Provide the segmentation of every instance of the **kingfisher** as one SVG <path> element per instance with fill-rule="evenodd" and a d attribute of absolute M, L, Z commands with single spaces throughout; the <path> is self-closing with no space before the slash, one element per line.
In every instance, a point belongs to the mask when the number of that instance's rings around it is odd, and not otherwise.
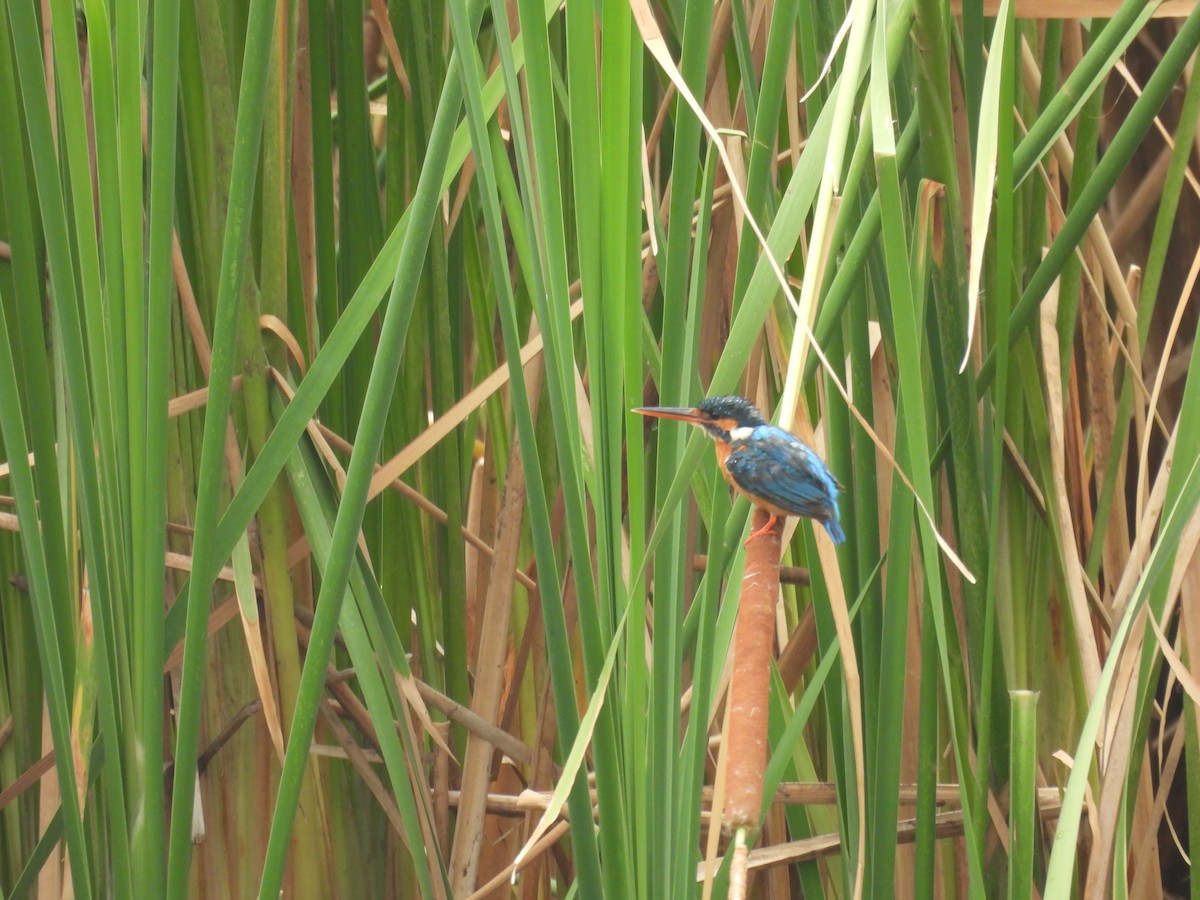
<path fill-rule="evenodd" d="M 677 420 L 701 427 L 715 441 L 718 464 L 725 479 L 752 502 L 770 513 L 767 523 L 747 538 L 747 543 L 772 529 L 778 519 L 788 516 L 803 516 L 822 523 L 836 545 L 846 540 L 839 521 L 837 482 L 819 456 L 796 436 L 768 422 L 754 405 L 741 396 L 718 396 L 703 400 L 696 407 L 638 407 L 633 412 L 647 416 Z"/>

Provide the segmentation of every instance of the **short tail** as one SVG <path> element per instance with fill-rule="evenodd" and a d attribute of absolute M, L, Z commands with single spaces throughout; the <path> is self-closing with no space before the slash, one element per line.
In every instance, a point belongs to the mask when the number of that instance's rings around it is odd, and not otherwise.
<path fill-rule="evenodd" d="M 835 544 L 841 544 L 846 540 L 846 536 L 837 518 L 833 518 L 826 520 L 823 524 Z"/>

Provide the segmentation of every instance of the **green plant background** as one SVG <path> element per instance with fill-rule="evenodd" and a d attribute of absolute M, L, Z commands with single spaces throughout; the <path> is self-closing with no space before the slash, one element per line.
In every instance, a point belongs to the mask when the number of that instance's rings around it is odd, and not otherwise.
<path fill-rule="evenodd" d="M 1200 896 L 1187 874 L 1200 839 L 1200 743 L 1195 735 L 1200 392 L 1190 372 L 1196 327 L 1200 9 L 1100 1 L 1085 19 L 1047 19 L 1039 4 L 877 0 L 366 2 L 11 0 L 0 8 L 0 650 L 0 889 L 4 896 L 468 896 L 682 897 L 726 892 L 718 807 L 726 666 L 749 506 L 729 496 L 704 437 L 630 414 L 641 403 L 689 405 L 708 393 L 741 392 L 817 446 L 842 484 L 846 543 L 835 550 L 805 522 L 788 535 L 772 696 L 767 812 L 756 840 L 756 896 Z M 547 836 L 514 863 L 547 807 Z M 854 634 L 854 654 L 839 654 L 838 629 Z"/>

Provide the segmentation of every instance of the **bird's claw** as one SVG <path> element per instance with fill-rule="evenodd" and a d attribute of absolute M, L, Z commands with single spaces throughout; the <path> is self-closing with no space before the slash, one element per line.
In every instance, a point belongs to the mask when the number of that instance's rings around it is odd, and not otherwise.
<path fill-rule="evenodd" d="M 775 528 L 778 522 L 778 517 L 772 514 L 764 525 L 756 531 L 749 535 L 744 545 L 748 547 L 752 541 L 769 533 Z"/>

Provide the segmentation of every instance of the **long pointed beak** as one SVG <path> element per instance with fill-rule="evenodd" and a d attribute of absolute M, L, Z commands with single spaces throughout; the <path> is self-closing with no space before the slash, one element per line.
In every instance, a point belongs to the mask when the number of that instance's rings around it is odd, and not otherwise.
<path fill-rule="evenodd" d="M 640 407 L 632 410 L 632 412 L 646 416 L 678 420 L 698 425 L 702 423 L 702 419 L 695 409 L 691 408 L 671 407 Z"/>

